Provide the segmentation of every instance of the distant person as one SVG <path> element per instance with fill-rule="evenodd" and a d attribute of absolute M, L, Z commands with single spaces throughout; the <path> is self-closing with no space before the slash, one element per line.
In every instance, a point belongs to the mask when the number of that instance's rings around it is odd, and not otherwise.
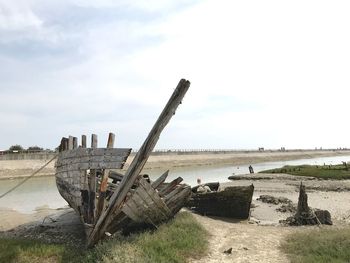
<path fill-rule="evenodd" d="M 200 185 L 201 185 L 201 179 L 199 178 L 197 178 L 197 184 Z"/>
<path fill-rule="evenodd" d="M 250 174 L 253 174 L 254 172 L 253 168 L 250 164 L 249 169 Z"/>

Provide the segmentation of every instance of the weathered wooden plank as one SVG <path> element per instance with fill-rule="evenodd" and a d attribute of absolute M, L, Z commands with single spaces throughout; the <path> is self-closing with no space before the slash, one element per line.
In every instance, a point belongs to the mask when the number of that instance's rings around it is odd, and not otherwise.
<path fill-rule="evenodd" d="M 139 188 L 137 190 L 142 188 L 146 191 L 145 192 L 152 200 L 156 205 L 160 211 L 164 216 L 168 218 L 171 216 L 171 212 L 168 208 L 165 203 L 161 198 L 154 188 L 152 187 L 151 186 L 146 180 L 142 179 L 143 180 L 140 180 Z"/>
<path fill-rule="evenodd" d="M 82 182 L 81 186 L 82 188 L 81 192 L 82 202 L 82 208 L 84 212 L 84 221 L 88 226 L 88 223 L 91 223 L 90 214 L 90 194 L 88 178 L 86 169 L 81 171 L 83 177 L 81 178 Z M 86 148 L 86 135 L 82 135 L 81 140 L 82 144 L 81 146 L 82 148 Z"/>
<path fill-rule="evenodd" d="M 89 211 L 88 215 L 89 221 L 88 223 L 93 223 L 96 221 L 95 218 L 95 212 L 96 192 L 96 169 L 92 168 L 90 168 L 89 181 L 88 179 L 89 193 Z M 92 149 L 96 149 L 98 144 L 97 134 L 92 134 L 91 139 L 91 147 Z M 93 150 L 89 151 L 87 151 L 91 153 L 92 151 Z"/>
<path fill-rule="evenodd" d="M 82 200 L 81 209 L 84 220 L 84 222 L 89 223 L 90 223 L 89 216 L 89 194 L 88 183 L 88 179 L 86 174 L 86 170 L 82 170 L 81 172 L 80 170 L 82 183 L 81 186 L 81 198 Z"/>
<path fill-rule="evenodd" d="M 90 162 L 77 163 L 69 165 L 61 165 L 56 167 L 56 169 L 58 173 L 64 171 L 74 170 L 101 169 L 122 169 L 124 164 L 126 160 L 124 159 L 120 160 L 118 160 L 110 162 L 94 162 L 88 163 Z"/>
<path fill-rule="evenodd" d="M 169 218 L 171 214 L 169 210 L 167 208 L 163 202 L 161 203 L 158 201 L 163 201 L 158 197 L 161 200 L 157 200 L 154 195 L 148 193 L 144 188 L 140 187 L 139 187 L 136 192 L 144 202 L 148 205 L 148 209 L 146 209 L 149 215 L 149 217 L 152 221 L 153 224 L 158 223 L 164 221 L 165 221 Z M 165 211 L 169 211 L 169 214 Z"/>
<path fill-rule="evenodd" d="M 133 194 L 132 198 L 131 198 L 138 207 L 137 209 L 139 212 L 141 216 L 141 221 L 137 223 L 141 223 L 144 222 L 149 223 L 155 225 L 154 221 L 153 220 L 153 216 L 155 216 L 158 214 L 155 210 L 155 205 L 151 203 L 149 203 L 145 200 L 144 200 L 140 194 L 140 193 L 142 190 L 137 189 L 137 191 Z"/>
<path fill-rule="evenodd" d="M 91 246 L 101 237 L 107 228 L 108 225 L 112 222 L 114 217 L 120 212 L 122 204 L 128 192 L 138 177 L 156 144 L 162 131 L 174 114 L 190 86 L 190 82 L 186 80 L 181 79 L 178 85 L 159 117 L 145 141 L 131 163 L 118 189 L 114 193 L 111 198 L 108 207 L 100 217 L 95 225 L 94 229 L 88 239 L 88 245 Z"/>
<path fill-rule="evenodd" d="M 108 177 L 109 171 L 108 169 L 104 169 L 102 177 L 99 192 L 99 198 L 97 203 L 96 212 L 96 218 L 98 219 L 101 214 L 101 213 L 104 208 L 105 204 L 106 194 L 108 184 Z M 114 146 L 115 136 L 113 133 L 109 133 L 107 148 L 113 148 Z"/>
<path fill-rule="evenodd" d="M 109 156 L 122 155 L 127 154 L 131 152 L 131 148 L 114 148 L 110 149 L 102 148 L 78 148 L 70 151 L 62 152 L 60 155 L 60 159 L 63 160 L 70 158 L 77 158 L 95 156 Z"/>
<path fill-rule="evenodd" d="M 164 197 L 164 202 L 168 205 L 169 202 L 173 197 L 174 196 L 181 192 L 186 186 L 187 185 L 177 185 L 175 188 Z"/>
<path fill-rule="evenodd" d="M 113 162 L 126 160 L 128 156 L 128 155 L 127 151 L 126 153 L 118 153 L 117 155 L 113 156 L 93 156 L 81 157 L 65 159 L 62 160 L 60 157 L 58 161 L 57 162 L 56 167 L 59 167 L 64 165 L 68 165 L 81 163 L 96 162 L 96 163 L 101 162 Z"/>
<path fill-rule="evenodd" d="M 133 208 L 131 202 L 126 202 L 122 209 L 122 213 L 123 212 L 131 219 L 135 222 L 140 222 L 141 220 L 141 219 L 138 214 L 134 212 L 134 210 L 138 210 Z"/>
<path fill-rule="evenodd" d="M 159 191 L 159 195 L 162 196 L 164 196 L 171 192 L 172 190 L 176 188 L 176 186 L 182 182 L 183 180 L 183 178 L 179 177 L 175 179 L 162 189 Z"/>
<path fill-rule="evenodd" d="M 157 189 L 166 179 L 169 173 L 169 170 L 166 171 L 166 172 L 161 175 L 158 179 L 153 182 L 152 183 L 152 187 L 155 189 Z"/>
<path fill-rule="evenodd" d="M 174 215 L 186 204 L 189 199 L 191 195 L 191 188 L 188 186 L 184 188 L 178 194 L 173 196 L 169 201 L 168 199 L 167 205 L 172 212 L 173 216 Z"/>

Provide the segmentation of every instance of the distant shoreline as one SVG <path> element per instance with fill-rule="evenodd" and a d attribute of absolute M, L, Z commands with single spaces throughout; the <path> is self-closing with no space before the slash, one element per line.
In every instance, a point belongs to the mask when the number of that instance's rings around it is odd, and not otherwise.
<path fill-rule="evenodd" d="M 264 162 L 283 161 L 302 159 L 308 159 L 322 157 L 343 156 L 350 155 L 350 150 L 322 150 L 318 151 L 314 150 L 275 151 L 274 151 L 265 150 L 267 151 L 239 151 L 221 152 L 217 151 L 209 152 L 193 152 L 189 153 L 167 152 L 152 154 L 149 159 L 144 168 L 144 170 L 156 169 L 169 169 L 179 167 L 191 167 L 217 165 L 246 165 Z M 30 160 L 0 160 L 0 179 L 10 179 L 26 177 L 30 176 L 34 171 L 42 166 L 48 160 Z M 54 163 L 51 164 L 35 177 L 44 176 L 53 176 L 55 172 Z M 135 154 L 131 154 L 125 165 L 124 170 L 129 166 Z"/>

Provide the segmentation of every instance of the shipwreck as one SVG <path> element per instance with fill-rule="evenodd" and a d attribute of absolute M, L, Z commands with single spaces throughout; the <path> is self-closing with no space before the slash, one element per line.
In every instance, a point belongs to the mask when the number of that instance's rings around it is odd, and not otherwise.
<path fill-rule="evenodd" d="M 60 194 L 78 214 L 85 228 L 88 246 L 92 246 L 105 237 L 130 226 L 141 224 L 149 224 L 155 226 L 172 218 L 185 204 L 191 196 L 191 187 L 185 184 L 181 184 L 182 178 L 178 178 L 169 183 L 165 183 L 168 171 L 152 182 L 140 174 L 143 168 L 155 146 L 162 131 L 174 114 L 190 86 L 190 82 L 182 78 L 149 134 L 124 174 L 112 170 L 117 169 L 122 169 L 131 152 L 130 148 L 114 148 L 115 137 L 113 133 L 109 134 L 108 141 L 105 148 L 98 148 L 97 135 L 91 135 L 91 148 L 87 148 L 87 137 L 82 135 L 80 144 L 78 147 L 78 138 L 72 136 L 62 138 L 59 148 L 59 154 L 56 163 L 56 183 Z"/>
<path fill-rule="evenodd" d="M 220 185 L 219 181 L 214 183 L 209 183 L 193 187 L 192 190 L 192 194 L 186 206 L 193 211 L 194 211 L 203 215 L 223 217 L 238 219 L 248 219 L 250 215 L 250 211 L 251 205 L 254 189 L 254 185 L 246 186 L 230 186 L 220 190 Z"/>

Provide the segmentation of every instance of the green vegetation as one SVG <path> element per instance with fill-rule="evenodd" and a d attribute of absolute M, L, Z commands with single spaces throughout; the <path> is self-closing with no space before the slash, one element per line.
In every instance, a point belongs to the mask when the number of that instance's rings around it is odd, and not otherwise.
<path fill-rule="evenodd" d="M 127 263 L 136 262 L 144 263 L 163 262 L 187 262 L 189 258 L 192 258 L 206 253 L 208 245 L 207 238 L 208 234 L 204 229 L 194 218 L 191 213 L 179 213 L 174 220 L 162 225 L 155 231 L 148 231 L 126 237 L 117 236 L 99 244 L 94 249 L 88 250 L 80 250 L 71 248 L 61 244 L 45 244 L 41 242 L 19 239 L 12 239 L 0 238 L 0 262 L 14 262 L 18 263 L 41 262 L 103 262 L 107 263 L 118 262 L 123 262 Z"/>
<path fill-rule="evenodd" d="M 283 166 L 282 168 L 278 168 L 269 170 L 262 171 L 259 173 L 285 173 L 293 175 L 315 177 L 323 179 L 333 179 L 337 180 L 346 179 L 350 179 L 350 171 L 347 165 L 342 164 L 340 165 L 325 165 L 321 166 L 315 165 L 310 165 L 288 166 Z"/>
<path fill-rule="evenodd" d="M 345 228 L 343 229 L 320 229 L 301 232 L 291 235 L 282 246 L 282 250 L 287 253 L 292 263 L 341 263 L 350 262 L 350 228 Z"/>
<path fill-rule="evenodd" d="M 21 151 L 25 149 L 20 145 L 12 145 L 9 149 L 9 151 Z"/>

